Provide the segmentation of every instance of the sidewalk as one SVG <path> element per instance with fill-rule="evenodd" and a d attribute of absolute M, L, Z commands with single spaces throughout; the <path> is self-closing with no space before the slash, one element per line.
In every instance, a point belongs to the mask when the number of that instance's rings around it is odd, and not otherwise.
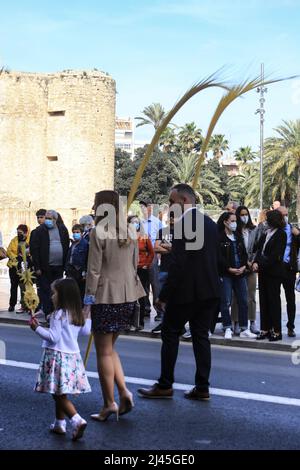
<path fill-rule="evenodd" d="M 275 343 L 269 342 L 268 340 L 258 341 L 251 339 L 234 337 L 230 340 L 225 340 L 223 336 L 223 332 L 221 327 L 221 323 L 217 323 L 214 334 L 210 338 L 211 344 L 232 347 L 243 347 L 257 349 L 279 351 L 286 351 L 291 352 L 296 348 L 300 345 L 300 293 L 296 293 L 296 301 L 297 311 L 295 325 L 296 326 L 295 330 L 297 334 L 297 338 L 288 338 L 287 333 L 286 324 L 287 320 L 285 299 L 284 292 L 282 292 L 282 324 L 283 340 Z M 18 314 L 14 312 L 11 313 L 7 311 L 8 306 L 10 283 L 8 278 L 0 278 L 0 323 L 26 325 L 28 325 L 29 318 L 28 314 Z M 158 323 L 154 321 L 155 313 L 153 308 L 151 314 L 151 319 L 145 318 L 145 329 L 138 332 L 131 331 L 123 334 L 143 337 L 160 338 L 160 334 L 152 334 L 151 331 Z M 299 345 L 295 345 L 292 349 L 292 344 L 299 339 Z M 259 326 L 259 312 L 257 312 L 257 322 Z M 259 309 L 258 295 L 258 291 L 257 294 L 257 305 Z"/>

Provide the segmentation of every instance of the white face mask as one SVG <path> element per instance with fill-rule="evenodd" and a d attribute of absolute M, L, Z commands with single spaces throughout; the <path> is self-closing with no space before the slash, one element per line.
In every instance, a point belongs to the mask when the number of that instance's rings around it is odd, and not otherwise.
<path fill-rule="evenodd" d="M 228 228 L 233 232 L 236 231 L 237 227 L 237 223 L 236 222 L 232 222 L 228 224 Z"/>
<path fill-rule="evenodd" d="M 243 215 L 245 216 L 241 216 L 240 218 L 243 223 L 243 224 L 247 225 L 247 224 L 249 220 L 249 216 L 247 215 Z"/>
<path fill-rule="evenodd" d="M 285 223 L 288 224 L 288 216 L 284 216 Z"/>

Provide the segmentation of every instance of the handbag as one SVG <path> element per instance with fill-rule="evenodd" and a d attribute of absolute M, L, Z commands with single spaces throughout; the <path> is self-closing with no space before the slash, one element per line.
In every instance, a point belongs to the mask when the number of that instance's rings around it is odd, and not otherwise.
<path fill-rule="evenodd" d="M 0 247 L 0 260 L 6 259 L 8 257 L 7 254 L 6 250 L 2 247 Z"/>
<path fill-rule="evenodd" d="M 138 301 L 136 301 L 134 308 L 133 316 L 132 321 L 132 325 L 136 328 L 138 328 L 140 323 L 140 305 Z"/>

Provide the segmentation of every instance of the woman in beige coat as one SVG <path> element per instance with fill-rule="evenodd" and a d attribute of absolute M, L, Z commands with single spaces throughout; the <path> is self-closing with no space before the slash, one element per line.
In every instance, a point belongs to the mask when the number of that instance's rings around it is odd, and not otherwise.
<path fill-rule="evenodd" d="M 127 389 L 120 359 L 114 347 L 120 331 L 128 329 L 132 323 L 137 299 L 145 295 L 137 274 L 138 248 L 135 233 L 130 234 L 127 228 L 125 215 L 119 204 L 119 194 L 113 191 L 101 191 L 96 193 L 94 206 L 96 214 L 95 227 L 90 234 L 90 243 L 86 284 L 85 304 L 91 306 L 92 329 L 95 343 L 99 377 L 104 401 L 104 405 L 98 414 L 92 415 L 93 420 L 106 421 L 109 416 L 113 414 L 117 416 L 129 412 L 134 405 L 131 392 Z M 116 382 L 120 399 L 119 408 L 114 398 L 114 386 Z"/>

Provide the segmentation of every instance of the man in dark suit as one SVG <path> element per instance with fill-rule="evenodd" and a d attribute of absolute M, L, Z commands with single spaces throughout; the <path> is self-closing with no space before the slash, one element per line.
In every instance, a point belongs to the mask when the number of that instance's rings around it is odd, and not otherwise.
<path fill-rule="evenodd" d="M 189 320 L 192 335 L 193 347 L 196 364 L 195 387 L 190 391 L 185 393 L 186 399 L 209 400 L 209 377 L 211 365 L 211 352 L 208 334 L 212 319 L 219 304 L 220 298 L 220 281 L 218 271 L 219 247 L 217 229 L 216 224 L 208 217 L 199 212 L 196 207 L 196 194 L 188 184 L 178 184 L 172 188 L 169 199 L 171 210 L 178 214 L 176 209 L 180 206 L 183 214 L 176 223 L 174 227 L 174 234 L 168 278 L 159 296 L 157 303 L 159 307 L 165 309 L 162 328 L 161 372 L 158 382 L 149 389 L 138 389 L 139 395 L 145 398 L 171 398 L 173 394 L 174 372 L 178 351 L 180 335 L 185 324 Z"/>

